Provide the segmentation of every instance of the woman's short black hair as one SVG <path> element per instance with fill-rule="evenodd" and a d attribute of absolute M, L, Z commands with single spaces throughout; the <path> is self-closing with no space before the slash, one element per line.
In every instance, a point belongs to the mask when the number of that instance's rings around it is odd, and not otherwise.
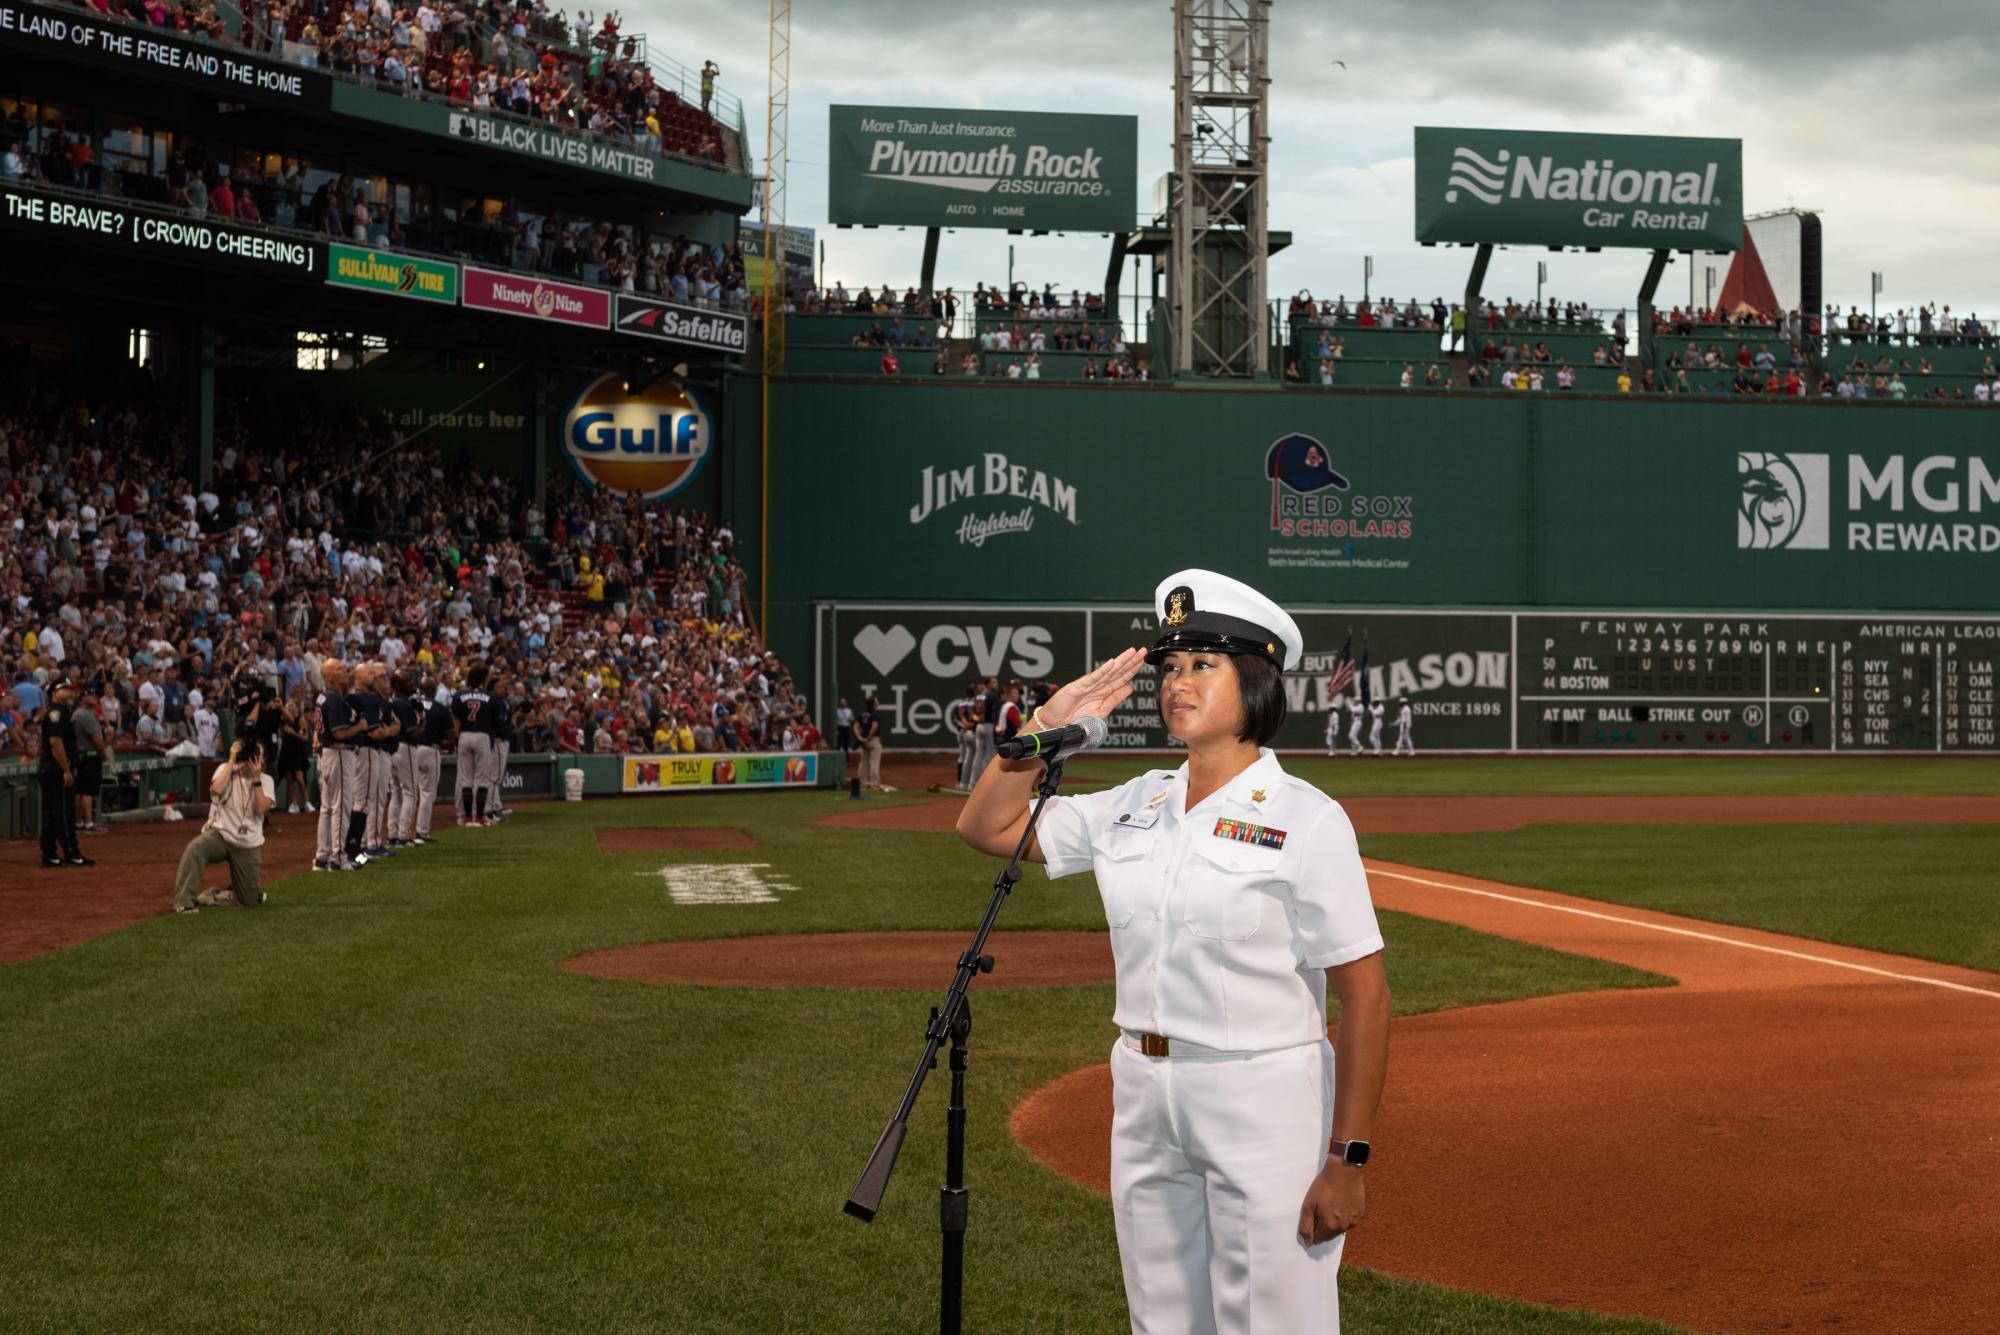
<path fill-rule="evenodd" d="M 1275 663 L 1257 654 L 1228 654 L 1236 669 L 1244 718 L 1237 737 L 1240 741 L 1253 742 L 1261 746 L 1268 745 L 1277 734 L 1286 718 L 1287 706 L 1280 670 Z M 1166 701 L 1163 693 L 1159 702 L 1164 716 Z"/>
<path fill-rule="evenodd" d="M 1244 717 L 1238 740 L 1264 745 L 1270 745 L 1286 719 L 1287 705 L 1280 669 L 1268 659 L 1254 654 L 1232 654 L 1237 673 Z"/>

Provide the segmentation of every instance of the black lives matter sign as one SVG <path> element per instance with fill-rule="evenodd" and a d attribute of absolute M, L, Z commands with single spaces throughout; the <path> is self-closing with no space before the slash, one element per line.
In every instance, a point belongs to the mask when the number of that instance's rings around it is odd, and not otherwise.
<path fill-rule="evenodd" d="M 331 79 L 319 71 L 267 60 L 170 35 L 158 29 L 109 21 L 71 7 L 58 8 L 14 0 L 0 0 L 0 48 L 37 53 L 128 77 L 154 77 L 201 89 L 230 100 L 245 98 L 329 111 L 331 107 Z"/>

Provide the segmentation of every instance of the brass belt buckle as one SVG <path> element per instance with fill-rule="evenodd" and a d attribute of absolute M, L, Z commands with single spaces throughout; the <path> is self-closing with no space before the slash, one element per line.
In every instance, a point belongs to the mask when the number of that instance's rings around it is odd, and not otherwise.
<path fill-rule="evenodd" d="M 1149 1057 L 1164 1057 L 1169 1055 L 1169 1041 L 1166 1037 L 1149 1033 L 1140 1035 L 1141 1047 L 1142 1054 Z"/>

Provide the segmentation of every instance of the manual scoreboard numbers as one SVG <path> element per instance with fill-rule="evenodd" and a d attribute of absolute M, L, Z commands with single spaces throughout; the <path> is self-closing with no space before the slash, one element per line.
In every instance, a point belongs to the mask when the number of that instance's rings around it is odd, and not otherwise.
<path fill-rule="evenodd" d="M 1994 661 L 2000 654 L 2000 620 L 1945 618 L 1923 623 L 1862 618 L 1722 617 L 1670 614 L 1642 617 L 1531 614 L 1520 617 L 1524 683 L 1516 707 L 1522 749 L 1961 751 L 1996 747 Z"/>

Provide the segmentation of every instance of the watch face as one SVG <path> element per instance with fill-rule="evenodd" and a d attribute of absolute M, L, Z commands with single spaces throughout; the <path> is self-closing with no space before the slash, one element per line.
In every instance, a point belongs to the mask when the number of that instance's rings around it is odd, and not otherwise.
<path fill-rule="evenodd" d="M 1369 1161 L 1371 1146 L 1368 1141 L 1349 1141 L 1345 1148 L 1344 1161 L 1350 1165 L 1359 1166 L 1365 1165 Z"/>

